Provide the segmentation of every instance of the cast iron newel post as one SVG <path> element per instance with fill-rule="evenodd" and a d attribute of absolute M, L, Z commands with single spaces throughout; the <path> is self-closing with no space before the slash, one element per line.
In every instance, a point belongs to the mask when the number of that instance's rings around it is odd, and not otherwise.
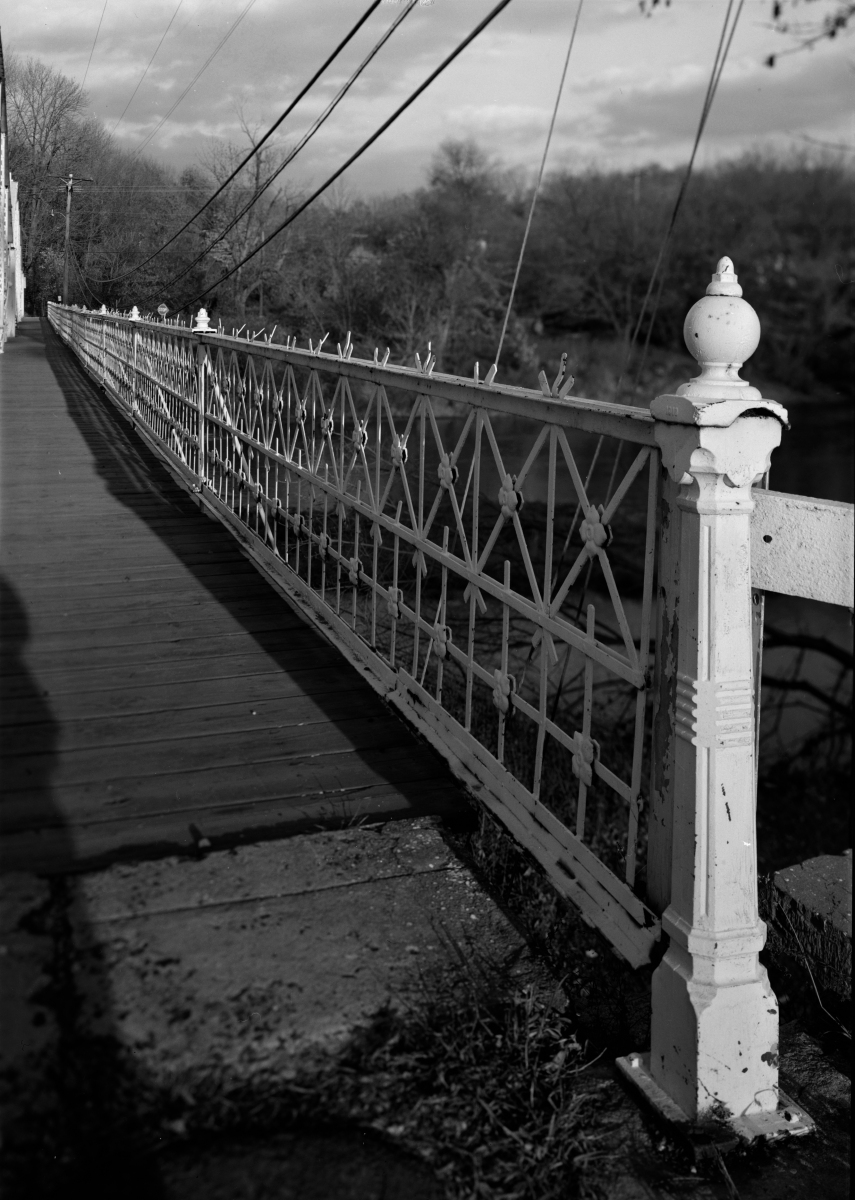
<path fill-rule="evenodd" d="M 196 383 L 198 436 L 197 459 L 197 470 L 199 478 L 199 489 L 203 488 L 207 483 L 206 440 L 206 366 L 207 354 L 205 346 L 199 338 L 196 344 Z M 205 308 L 200 308 L 191 331 L 198 333 L 210 331 L 209 316 Z"/>
<path fill-rule="evenodd" d="M 677 490 L 672 528 L 680 549 L 670 585 L 677 588 L 676 625 L 670 640 L 672 683 L 669 798 L 671 810 L 670 889 L 661 923 L 669 945 L 653 976 L 651 1053 L 619 1060 L 620 1068 L 671 1118 L 690 1122 L 722 1116 L 747 1138 L 808 1130 L 811 1121 L 778 1091 L 778 1005 L 758 956 L 767 933 L 758 913 L 753 661 L 750 558 L 751 488 L 768 470 L 771 453 L 780 442 L 787 411 L 739 378 L 739 368 L 759 344 L 760 326 L 756 313 L 744 299 L 730 260 L 722 257 L 705 296 L 691 308 L 684 325 L 684 339 L 702 373 L 672 395 L 658 396 L 651 405 L 664 467 Z"/>
<path fill-rule="evenodd" d="M 132 342 L 133 354 L 131 400 L 130 406 L 132 415 L 136 413 L 139 407 L 137 399 L 138 385 L 139 330 L 133 327 L 132 334 Z M 140 321 L 140 314 L 138 308 L 134 305 L 129 316 L 132 321 Z"/>

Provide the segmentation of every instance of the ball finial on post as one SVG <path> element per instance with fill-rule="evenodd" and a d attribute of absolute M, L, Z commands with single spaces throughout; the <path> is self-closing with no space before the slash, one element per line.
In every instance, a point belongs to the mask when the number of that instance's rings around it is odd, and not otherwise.
<path fill-rule="evenodd" d="M 210 331 L 209 315 L 206 309 L 202 306 L 196 315 L 193 327 L 193 332 Z"/>
<path fill-rule="evenodd" d="M 721 257 L 705 294 L 690 310 L 685 320 L 683 333 L 686 346 L 701 368 L 700 375 L 678 388 L 677 394 L 695 400 L 712 401 L 761 399 L 760 392 L 739 377 L 739 369 L 755 351 L 760 341 L 760 322 L 754 309 L 742 297 L 742 291 L 730 257 Z"/>

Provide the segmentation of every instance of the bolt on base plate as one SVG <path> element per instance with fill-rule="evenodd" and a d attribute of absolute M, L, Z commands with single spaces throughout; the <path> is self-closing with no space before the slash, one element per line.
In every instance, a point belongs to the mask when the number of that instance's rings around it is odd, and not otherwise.
<path fill-rule="evenodd" d="M 786 1137 L 801 1136 L 815 1130 L 815 1121 L 779 1088 L 777 1110 L 753 1113 L 730 1118 L 722 1132 L 729 1129 L 734 1136 L 733 1145 L 762 1139 L 772 1141 Z M 650 1053 L 634 1053 L 616 1060 L 617 1068 L 630 1084 L 663 1120 L 688 1134 L 702 1127 L 692 1119 L 657 1085 L 650 1072 Z"/>

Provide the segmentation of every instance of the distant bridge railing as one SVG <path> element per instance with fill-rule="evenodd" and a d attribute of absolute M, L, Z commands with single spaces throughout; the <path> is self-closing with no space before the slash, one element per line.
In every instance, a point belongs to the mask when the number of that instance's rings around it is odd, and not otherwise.
<path fill-rule="evenodd" d="M 686 322 L 687 343 L 703 369 L 698 379 L 643 409 L 571 397 L 569 377 L 532 391 L 435 373 L 431 350 L 411 368 L 354 358 L 350 339 L 334 351 L 234 337 L 212 330 L 203 309 L 191 327 L 49 304 L 50 322 L 137 430 L 206 508 L 232 530 L 256 564 L 432 743 L 545 870 L 553 882 L 635 967 L 649 961 L 665 933 L 669 947 L 654 975 L 652 1054 L 623 1062 L 652 1097 L 694 1119 L 721 1102 L 746 1134 L 810 1126 L 777 1092 L 777 1006 L 757 957 L 766 933 L 757 911 L 755 824 L 755 667 L 759 625 L 751 609 L 752 551 L 765 589 L 780 581 L 774 539 L 792 548 L 809 519 L 845 544 L 847 521 L 816 500 L 807 518 L 792 515 L 802 498 L 762 494 L 762 533 L 752 526 L 752 485 L 764 477 L 787 413 L 739 379 L 738 368 L 759 341 L 759 325 L 726 258 Z M 847 603 L 845 570 L 810 582 L 817 598 Z"/>

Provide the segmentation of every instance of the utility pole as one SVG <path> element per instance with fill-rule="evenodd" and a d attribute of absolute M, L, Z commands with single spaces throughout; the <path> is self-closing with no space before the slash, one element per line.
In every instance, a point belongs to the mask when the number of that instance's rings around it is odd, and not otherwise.
<path fill-rule="evenodd" d="M 63 303 L 67 305 L 69 302 L 69 250 L 70 228 L 71 205 L 73 190 L 73 173 L 70 172 L 66 186 L 67 197 L 66 202 L 64 267 L 63 298 Z"/>
<path fill-rule="evenodd" d="M 70 225 L 72 196 L 74 188 L 74 178 L 73 173 L 69 172 L 68 179 L 58 176 L 54 177 L 60 179 L 66 189 L 65 247 L 64 252 L 64 275 L 62 299 L 64 304 L 69 304 L 69 264 L 70 242 Z M 77 183 L 88 182 L 95 182 L 91 179 L 85 177 L 78 179 Z"/>

